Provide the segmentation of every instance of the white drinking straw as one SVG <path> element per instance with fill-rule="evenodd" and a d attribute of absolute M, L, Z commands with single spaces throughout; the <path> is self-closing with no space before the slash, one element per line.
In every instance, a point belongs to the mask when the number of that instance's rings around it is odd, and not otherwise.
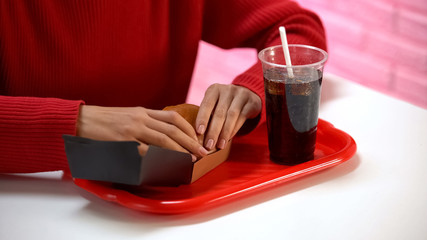
<path fill-rule="evenodd" d="M 289 77 L 292 78 L 294 77 L 291 60 L 290 57 L 289 49 L 287 40 L 285 27 L 281 26 L 280 25 L 279 30 L 281 38 L 282 46 L 286 63 L 287 68 Z"/>

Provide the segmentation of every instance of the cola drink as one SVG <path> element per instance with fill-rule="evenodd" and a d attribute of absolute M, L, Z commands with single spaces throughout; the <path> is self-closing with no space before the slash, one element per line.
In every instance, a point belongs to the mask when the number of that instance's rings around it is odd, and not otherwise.
<path fill-rule="evenodd" d="M 307 68 L 294 70 L 292 79 L 284 68 L 270 68 L 264 72 L 265 99 L 267 119 L 268 137 L 269 144 L 270 158 L 273 162 L 286 165 L 294 165 L 308 161 L 313 159 L 315 147 L 322 78 L 322 72 L 318 70 Z"/>

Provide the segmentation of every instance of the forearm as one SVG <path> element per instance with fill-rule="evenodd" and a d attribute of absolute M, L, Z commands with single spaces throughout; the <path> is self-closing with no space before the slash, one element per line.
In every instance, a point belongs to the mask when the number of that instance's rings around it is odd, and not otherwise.
<path fill-rule="evenodd" d="M 63 134 L 68 134 L 75 135 L 76 129 L 76 122 L 82 101 L 73 101 L 51 98 L 17 97 L 0 96 L 0 172 L 7 173 L 19 173 L 62 170 L 68 169 L 68 164 L 66 159 L 62 137 Z"/>

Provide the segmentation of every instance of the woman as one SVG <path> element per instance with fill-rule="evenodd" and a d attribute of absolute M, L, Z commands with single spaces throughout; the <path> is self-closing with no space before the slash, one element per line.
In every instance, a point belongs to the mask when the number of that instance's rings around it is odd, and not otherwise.
<path fill-rule="evenodd" d="M 280 44 L 278 27 L 282 25 L 287 28 L 289 42 L 312 45 L 325 49 L 326 45 L 323 27 L 318 17 L 313 13 L 302 8 L 296 2 L 281 0 L 206 0 L 166 1 L 151 0 L 109 1 L 13 0 L 0 2 L 0 172 L 8 173 L 68 170 L 62 137 L 65 133 L 100 140 L 132 140 L 140 142 L 139 151 L 143 156 L 150 144 L 181 151 L 189 151 L 195 156 L 204 156 L 209 149 L 216 147 L 223 148 L 225 144 L 242 126 L 253 128 L 264 119 L 263 109 L 264 93 L 261 66 L 259 62 L 234 79 L 231 85 L 212 85 L 207 91 L 201 104 L 196 123 L 196 131 L 177 114 L 159 110 L 168 105 L 184 103 L 197 53 L 198 41 L 203 40 L 223 48 L 250 47 L 260 50 L 268 46 Z M 196 134 L 205 134 L 205 141 L 198 144 Z"/>

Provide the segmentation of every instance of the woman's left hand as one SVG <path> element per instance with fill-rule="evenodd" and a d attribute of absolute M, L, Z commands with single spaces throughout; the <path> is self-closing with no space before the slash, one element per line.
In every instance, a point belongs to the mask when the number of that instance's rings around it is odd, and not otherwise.
<path fill-rule="evenodd" d="M 212 84 L 206 91 L 200 107 L 196 121 L 196 130 L 198 134 L 205 134 L 203 145 L 209 150 L 213 149 L 215 146 L 221 149 L 223 149 L 228 141 L 233 137 L 242 126 L 247 119 L 254 118 L 260 114 L 262 107 L 262 103 L 260 97 L 250 90 L 244 87 L 231 84 Z"/>

